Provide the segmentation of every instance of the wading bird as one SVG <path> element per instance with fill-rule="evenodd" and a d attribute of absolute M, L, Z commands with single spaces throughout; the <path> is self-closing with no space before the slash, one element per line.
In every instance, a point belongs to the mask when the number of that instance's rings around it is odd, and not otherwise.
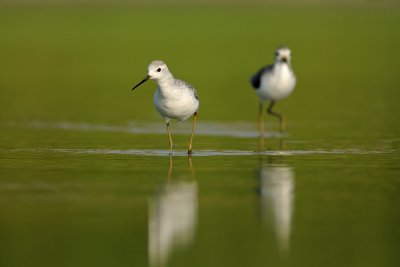
<path fill-rule="evenodd" d="M 251 77 L 251 83 L 254 88 L 256 93 L 260 99 L 259 110 L 258 123 L 260 135 L 260 140 L 263 140 L 264 132 L 263 103 L 266 101 L 271 101 L 267 109 L 267 113 L 278 118 L 280 122 L 280 131 L 284 133 L 285 127 L 285 116 L 274 111 L 272 109 L 277 101 L 285 98 L 292 93 L 296 83 L 296 78 L 290 63 L 291 59 L 291 50 L 287 47 L 279 47 L 275 53 L 275 63 L 262 68 L 255 74 Z"/>
<path fill-rule="evenodd" d="M 169 141 L 170 154 L 172 154 L 172 141 L 170 127 L 170 119 L 176 119 L 180 122 L 184 121 L 194 115 L 192 130 L 188 148 L 188 154 L 192 154 L 192 143 L 198 115 L 199 101 L 197 93 L 193 86 L 181 80 L 175 79 L 164 62 L 159 60 L 154 60 L 148 67 L 148 75 L 140 82 L 131 89 L 133 90 L 143 83 L 150 79 L 155 80 L 158 86 L 153 98 L 155 107 L 160 114 L 164 119 L 166 123 Z"/>

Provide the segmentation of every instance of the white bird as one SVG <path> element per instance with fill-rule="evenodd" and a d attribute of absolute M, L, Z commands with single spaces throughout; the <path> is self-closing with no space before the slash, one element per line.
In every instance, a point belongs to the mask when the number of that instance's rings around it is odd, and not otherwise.
<path fill-rule="evenodd" d="M 273 223 L 279 246 L 282 252 L 288 251 L 290 246 L 291 224 L 294 211 L 295 183 L 295 174 L 292 168 L 285 166 L 274 165 L 268 164 L 270 165 L 260 165 L 259 173 L 258 174 L 259 184 L 260 204 L 262 219 L 267 223 Z"/>
<path fill-rule="evenodd" d="M 199 101 L 197 93 L 193 86 L 181 80 L 175 79 L 164 62 L 159 60 L 154 60 L 148 67 L 148 75 L 131 90 L 133 90 L 143 83 L 150 79 L 155 80 L 158 86 L 153 98 L 155 107 L 160 114 L 165 119 L 169 140 L 169 144 L 170 154 L 172 154 L 172 141 L 169 123 L 171 119 L 176 119 L 181 122 L 186 120 L 194 114 L 194 118 L 191 135 L 188 147 L 188 154 L 192 154 L 192 147 L 193 137 L 198 115 Z"/>
<path fill-rule="evenodd" d="M 272 109 L 276 101 L 286 98 L 290 94 L 292 93 L 296 83 L 296 78 L 290 63 L 291 59 L 291 50 L 287 47 L 280 47 L 276 50 L 275 57 L 275 63 L 261 68 L 251 79 L 251 83 L 260 100 L 258 124 L 261 140 L 264 136 L 264 132 L 263 103 L 270 100 L 270 104 L 267 109 L 268 114 L 279 118 L 280 124 L 280 131 L 284 133 L 285 127 L 285 117 L 281 114 L 274 112 Z"/>

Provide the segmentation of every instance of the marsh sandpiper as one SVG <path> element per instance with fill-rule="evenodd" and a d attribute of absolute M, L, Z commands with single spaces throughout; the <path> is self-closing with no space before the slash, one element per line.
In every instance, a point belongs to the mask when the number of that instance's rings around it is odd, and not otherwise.
<path fill-rule="evenodd" d="M 176 119 L 181 122 L 186 120 L 192 116 L 194 116 L 191 135 L 188 147 L 188 154 L 192 154 L 192 145 L 194 133 L 198 116 L 199 101 L 197 93 L 193 86 L 181 80 L 175 79 L 164 62 L 159 60 L 154 60 L 148 67 L 148 73 L 144 79 L 131 89 L 133 90 L 143 83 L 150 79 L 155 80 L 158 86 L 153 98 L 154 104 L 156 109 L 165 120 L 167 127 L 169 142 L 170 156 L 172 153 L 172 141 L 170 127 L 170 119 Z"/>
<path fill-rule="evenodd" d="M 264 132 L 263 103 L 266 101 L 271 101 L 267 109 L 267 113 L 278 118 L 280 122 L 280 131 L 284 133 L 285 127 L 285 117 L 282 115 L 272 110 L 276 102 L 285 98 L 292 93 L 296 83 L 296 77 L 291 66 L 291 50 L 287 47 L 279 47 L 275 53 L 275 63 L 262 68 L 255 74 L 251 77 L 251 83 L 260 100 L 259 109 L 258 124 L 260 135 L 260 140 L 263 140 Z"/>

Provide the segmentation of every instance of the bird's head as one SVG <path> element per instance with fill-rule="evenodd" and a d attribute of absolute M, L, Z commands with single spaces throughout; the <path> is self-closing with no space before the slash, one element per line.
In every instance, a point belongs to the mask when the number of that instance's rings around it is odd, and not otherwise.
<path fill-rule="evenodd" d="M 291 58 L 291 50 L 287 47 L 280 47 L 276 50 L 275 55 L 275 62 L 286 63 L 290 64 Z"/>
<path fill-rule="evenodd" d="M 152 79 L 156 80 L 161 79 L 164 77 L 169 76 L 171 75 L 167 66 L 163 61 L 159 60 L 154 60 L 156 61 L 151 62 L 148 67 L 148 76 L 150 76 L 149 80 L 150 79 Z"/>
<path fill-rule="evenodd" d="M 134 86 L 132 90 L 133 90 L 145 82 L 150 79 L 156 80 L 156 81 L 164 78 L 172 76 L 168 69 L 167 65 L 162 61 L 160 60 L 156 60 L 152 62 L 151 62 L 148 67 L 148 73 L 144 79 L 139 83 L 135 86 Z"/>

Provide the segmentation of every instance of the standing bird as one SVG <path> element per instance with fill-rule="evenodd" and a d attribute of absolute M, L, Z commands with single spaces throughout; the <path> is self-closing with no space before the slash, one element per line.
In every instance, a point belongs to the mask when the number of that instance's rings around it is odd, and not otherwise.
<path fill-rule="evenodd" d="M 291 50 L 287 47 L 279 47 L 275 53 L 275 63 L 261 68 L 251 79 L 251 83 L 260 99 L 258 124 L 260 135 L 260 137 L 263 141 L 264 132 L 263 103 L 269 99 L 270 103 L 267 109 L 268 114 L 279 118 L 280 124 L 280 131 L 284 133 L 285 127 L 285 117 L 281 114 L 274 112 L 272 109 L 276 101 L 286 98 L 294 89 L 296 82 L 296 78 L 290 63 L 291 59 Z"/>
<path fill-rule="evenodd" d="M 148 75 L 131 90 L 133 90 L 143 83 L 150 79 L 155 80 L 158 86 L 153 98 L 155 107 L 160 114 L 165 120 L 167 127 L 169 142 L 170 156 L 172 153 L 172 141 L 169 123 L 171 119 L 176 119 L 180 122 L 184 121 L 194 115 L 194 118 L 190 140 L 188 147 L 188 154 L 192 154 L 192 143 L 198 115 L 199 102 L 197 92 L 193 86 L 181 80 L 175 79 L 164 62 L 159 60 L 154 60 L 148 67 Z"/>

